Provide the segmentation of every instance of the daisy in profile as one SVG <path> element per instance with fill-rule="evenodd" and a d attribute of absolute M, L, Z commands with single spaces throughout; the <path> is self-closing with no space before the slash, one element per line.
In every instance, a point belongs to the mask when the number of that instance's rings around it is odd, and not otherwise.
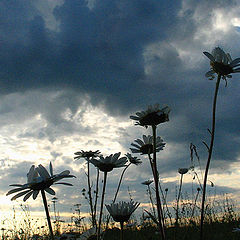
<path fill-rule="evenodd" d="M 106 207 L 109 213 L 112 217 L 114 221 L 119 222 L 127 222 L 130 218 L 130 217 L 135 210 L 137 209 L 140 204 L 141 203 L 130 201 L 131 202 L 126 202 L 122 201 L 118 203 L 113 203 L 109 205 L 106 205 Z"/>
<path fill-rule="evenodd" d="M 89 163 L 90 162 L 96 167 L 100 169 L 98 170 L 105 172 L 109 172 L 113 170 L 114 168 L 118 168 L 126 166 L 125 164 L 127 163 L 127 159 L 128 158 L 124 157 L 119 158 L 121 153 L 120 152 L 118 153 L 112 154 L 108 156 L 104 157 L 103 156 L 99 156 L 99 159 L 94 159 L 96 158 L 89 159 Z"/>
<path fill-rule="evenodd" d="M 54 237 L 49 214 L 45 191 L 52 195 L 55 195 L 55 191 L 50 187 L 54 184 L 61 184 L 65 185 L 72 186 L 72 184 L 64 182 L 57 182 L 60 180 L 64 178 L 71 178 L 76 176 L 71 175 L 69 170 L 64 171 L 59 174 L 53 174 L 53 168 L 51 162 L 50 163 L 50 175 L 48 172 L 41 164 L 36 167 L 32 165 L 27 175 L 27 183 L 25 184 L 11 184 L 10 186 L 18 187 L 16 188 L 11 190 L 5 195 L 11 195 L 9 194 L 17 193 L 16 195 L 11 198 L 11 200 L 14 200 L 22 196 L 24 196 L 23 201 L 25 201 L 31 196 L 35 199 L 36 199 L 40 191 L 42 196 L 42 197 L 45 210 L 47 218 L 49 229 L 51 236 L 52 240 Z"/>
<path fill-rule="evenodd" d="M 146 126 L 144 127 L 150 126 L 157 125 L 164 122 L 169 121 L 169 116 L 170 108 L 167 106 L 161 109 L 159 106 L 159 104 L 154 104 L 156 105 L 151 106 L 153 105 L 148 106 L 147 110 L 139 112 L 137 112 L 135 116 L 130 116 L 130 118 L 137 121 L 135 124 L 135 125 Z"/>
<path fill-rule="evenodd" d="M 77 156 L 74 157 L 74 159 L 86 158 L 88 159 L 90 158 L 99 157 L 101 153 L 99 150 L 95 151 L 84 151 L 83 150 L 73 153 Z"/>
<path fill-rule="evenodd" d="M 147 180 L 141 183 L 142 184 L 148 186 L 152 183 L 153 183 L 153 180 L 149 180 L 151 179 Z"/>
<path fill-rule="evenodd" d="M 133 152 L 131 153 L 140 153 L 141 155 L 148 154 L 152 154 L 153 152 L 153 137 L 151 135 L 145 136 L 147 135 L 143 135 L 143 140 L 139 139 L 134 140 L 135 143 L 131 143 L 132 146 L 136 148 L 131 148 L 129 149 Z M 156 139 L 156 152 L 158 152 L 163 149 L 166 143 L 163 143 L 163 141 L 159 135 Z"/>
<path fill-rule="evenodd" d="M 225 53 L 220 47 L 217 47 L 213 49 L 212 53 L 206 52 L 202 52 L 205 54 L 204 55 L 208 57 L 210 61 L 211 70 L 206 73 L 205 76 L 209 78 L 209 80 L 213 80 L 215 78 L 215 74 L 219 75 L 224 79 L 226 80 L 226 78 L 232 78 L 232 76 L 230 74 L 238 72 L 240 72 L 240 67 L 239 69 L 240 63 L 240 58 L 233 60 L 232 59 L 229 53 Z"/>
<path fill-rule="evenodd" d="M 128 221 L 133 213 L 138 207 L 140 204 L 141 203 L 131 201 L 129 202 L 125 202 L 124 201 L 117 203 L 113 203 L 109 205 L 106 205 L 106 207 L 109 213 L 112 217 L 114 221 L 119 222 L 121 227 L 121 240 L 123 239 L 123 224 Z"/>
<path fill-rule="evenodd" d="M 64 171 L 59 174 L 53 174 L 53 170 L 51 162 L 49 167 L 50 171 L 50 175 L 48 172 L 45 167 L 44 168 L 41 164 L 36 167 L 32 165 L 27 175 L 27 183 L 25 184 L 11 184 L 10 186 L 18 187 L 16 188 L 11 190 L 5 195 L 11 195 L 9 194 L 17 193 L 16 195 L 11 198 L 11 200 L 14 200 L 22 196 L 24 196 L 23 201 L 26 201 L 31 195 L 35 201 L 40 191 L 45 191 L 52 195 L 55 195 L 55 191 L 50 187 L 54 184 L 61 184 L 70 186 L 74 186 L 72 184 L 64 182 L 57 182 L 60 180 L 64 178 L 71 178 L 76 176 L 71 175 L 69 170 Z"/>

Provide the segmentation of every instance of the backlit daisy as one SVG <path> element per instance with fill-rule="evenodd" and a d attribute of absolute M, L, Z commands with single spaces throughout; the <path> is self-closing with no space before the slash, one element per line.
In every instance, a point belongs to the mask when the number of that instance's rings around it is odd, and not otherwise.
<path fill-rule="evenodd" d="M 96 167 L 100 169 L 98 170 L 105 172 L 109 172 L 113 170 L 113 168 L 117 168 L 126 166 L 125 164 L 127 163 L 127 159 L 128 158 L 124 157 L 119 158 L 119 157 L 121 153 L 120 152 L 118 153 L 112 154 L 106 157 L 100 156 L 99 159 L 94 159 L 96 158 L 89 159 L 89 163 L 90 162 Z"/>
<path fill-rule="evenodd" d="M 129 149 L 133 152 L 131 153 L 139 153 L 143 155 L 144 154 L 152 154 L 153 152 L 153 137 L 151 135 L 145 136 L 147 135 L 143 135 L 143 140 L 139 139 L 134 140 L 135 143 L 131 143 L 132 146 L 136 148 L 131 148 Z M 156 139 L 156 152 L 158 152 L 163 149 L 166 143 L 163 143 L 163 141 L 159 135 Z"/>
<path fill-rule="evenodd" d="M 136 157 L 133 156 L 129 153 L 125 154 L 125 155 L 128 159 L 131 164 L 138 165 L 142 163 L 142 161 Z"/>
<path fill-rule="evenodd" d="M 62 182 L 55 183 L 58 181 L 64 178 L 71 178 L 76 176 L 71 175 L 69 170 L 64 171 L 59 174 L 53 174 L 53 170 L 51 162 L 50 163 L 50 175 L 48 172 L 41 164 L 36 167 L 32 165 L 27 175 L 27 183 L 25 184 L 11 184 L 10 186 L 18 187 L 16 188 L 11 190 L 5 195 L 9 195 L 14 193 L 19 192 L 19 193 L 12 197 L 11 200 L 14 200 L 24 195 L 23 201 L 25 201 L 32 195 L 34 200 L 37 198 L 39 191 L 43 190 L 47 192 L 52 195 L 55 195 L 55 191 L 51 188 L 50 189 L 51 185 L 56 184 L 62 184 L 70 186 L 73 184 Z"/>
<path fill-rule="evenodd" d="M 140 204 L 141 203 L 133 202 L 134 201 L 126 202 L 122 202 L 124 201 L 117 203 L 113 203 L 110 205 L 106 205 L 106 207 L 108 211 L 114 220 L 114 221 L 119 222 L 127 222 L 132 214 L 137 208 Z"/>
<path fill-rule="evenodd" d="M 137 121 L 135 124 L 135 125 L 146 126 L 144 127 L 155 125 L 155 126 L 161 123 L 163 123 L 167 121 L 169 121 L 169 116 L 170 108 L 167 106 L 161 109 L 160 110 L 159 104 L 155 104 L 154 106 L 148 106 L 148 109 L 144 111 L 138 112 L 137 111 L 136 116 L 130 116 L 130 118 Z"/>
<path fill-rule="evenodd" d="M 229 53 L 225 53 L 220 47 L 215 47 L 217 48 L 214 48 L 211 54 L 208 52 L 203 52 L 209 59 L 210 60 L 211 70 L 206 73 L 205 76 L 209 78 L 209 80 L 213 80 L 216 74 L 220 75 L 223 79 L 229 78 L 233 77 L 229 74 L 233 73 L 240 72 L 240 67 L 239 69 L 240 63 L 240 58 L 233 60 L 232 59 Z"/>

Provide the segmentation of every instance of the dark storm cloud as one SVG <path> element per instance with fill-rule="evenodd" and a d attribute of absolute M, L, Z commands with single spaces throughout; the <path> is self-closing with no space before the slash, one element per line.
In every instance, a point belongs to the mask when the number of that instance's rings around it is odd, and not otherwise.
<path fill-rule="evenodd" d="M 170 171 L 184 159 L 189 157 L 188 148 L 190 142 L 200 145 L 203 140 L 208 142 L 209 136 L 206 129 L 210 127 L 211 114 L 210 110 L 214 86 L 214 82 L 210 82 L 204 78 L 205 72 L 209 70 L 209 61 L 202 55 L 202 51 L 212 51 L 204 48 L 208 45 L 200 38 L 195 37 L 204 29 L 210 30 L 213 10 L 236 7 L 236 1 L 158 1 L 146 0 L 120 1 L 112 0 L 97 1 L 93 8 L 89 9 L 85 1 L 65 1 L 63 5 L 57 6 L 54 10 L 53 15 L 59 23 L 59 31 L 51 31 L 47 26 L 43 16 L 30 1 L 1 1 L 1 26 L 0 65 L 1 83 L 0 87 L 2 94 L 20 92 L 35 89 L 39 90 L 56 89 L 72 89 L 51 101 L 40 101 L 32 96 L 32 101 L 26 103 L 32 111 L 22 112 L 18 110 L 19 116 L 23 119 L 41 112 L 49 124 L 39 132 L 29 132 L 23 133 L 18 137 L 30 137 L 43 138 L 49 135 L 53 135 L 54 127 L 60 127 L 70 134 L 76 129 L 71 122 L 64 119 L 61 114 L 68 108 L 75 114 L 79 105 L 79 100 L 77 96 L 88 94 L 93 105 L 104 104 L 107 112 L 113 115 L 123 115 L 132 114 L 149 104 L 157 102 L 167 104 L 171 107 L 170 122 L 165 124 L 160 132 L 166 142 L 175 143 L 180 143 L 185 146 L 186 154 L 172 156 L 163 169 Z M 238 153 L 239 138 L 237 133 L 239 122 L 237 107 L 239 101 L 238 90 L 240 86 L 237 82 L 239 76 L 234 76 L 226 89 L 221 86 L 219 99 L 223 96 L 226 102 L 219 101 L 216 144 L 216 158 L 230 162 L 235 161 Z M 234 57 L 238 57 L 240 53 L 236 45 L 232 46 L 232 39 L 238 37 L 238 33 L 234 29 L 223 39 L 224 32 L 219 35 L 229 49 L 234 48 Z M 180 53 L 184 48 L 196 56 L 201 55 L 195 66 L 189 67 L 191 61 L 185 62 Z M 3 106 L 2 111 L 11 111 Z M 86 132 L 91 130 L 82 128 Z"/>

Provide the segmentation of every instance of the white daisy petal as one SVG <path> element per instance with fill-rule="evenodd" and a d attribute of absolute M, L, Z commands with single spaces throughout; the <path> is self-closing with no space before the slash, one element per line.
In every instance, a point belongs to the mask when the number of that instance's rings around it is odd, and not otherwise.
<path fill-rule="evenodd" d="M 23 199 L 24 203 L 33 193 L 33 191 L 31 191 L 25 195 Z"/>
<path fill-rule="evenodd" d="M 213 63 L 215 60 L 215 59 L 211 54 L 207 52 L 203 52 L 204 56 L 205 54 Z"/>
<path fill-rule="evenodd" d="M 48 188 L 43 189 L 50 194 L 53 195 L 55 195 L 55 191 L 53 189 L 49 188 Z"/>
<path fill-rule="evenodd" d="M 11 200 L 15 200 L 20 197 L 33 190 L 27 190 L 22 192 L 21 192 L 12 197 Z"/>

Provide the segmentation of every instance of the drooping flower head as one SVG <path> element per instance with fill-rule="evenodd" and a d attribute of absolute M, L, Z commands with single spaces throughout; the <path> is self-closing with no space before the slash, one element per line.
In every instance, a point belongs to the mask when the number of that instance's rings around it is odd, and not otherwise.
<path fill-rule="evenodd" d="M 152 182 L 153 184 L 153 180 L 149 179 L 150 180 L 147 180 L 141 183 L 144 185 L 146 185 L 149 186 Z"/>
<path fill-rule="evenodd" d="M 169 116 L 170 108 L 167 106 L 161 109 L 160 110 L 159 104 L 155 104 L 154 106 L 148 106 L 148 109 L 144 111 L 138 112 L 137 111 L 136 116 L 130 116 L 130 118 L 137 121 L 135 124 L 135 125 L 146 126 L 144 127 L 150 126 L 157 125 L 164 122 L 169 121 Z"/>
<path fill-rule="evenodd" d="M 215 47 L 217 48 L 214 48 L 211 54 L 208 52 L 203 52 L 209 59 L 210 60 L 211 70 L 206 73 L 205 76 L 209 78 L 209 80 L 213 80 L 216 74 L 220 75 L 223 79 L 229 78 L 233 77 L 229 74 L 233 73 L 240 72 L 240 67 L 239 69 L 240 63 L 240 58 L 233 60 L 232 59 L 229 53 L 225 53 L 220 47 Z"/>
<path fill-rule="evenodd" d="M 90 162 L 101 171 L 105 172 L 109 172 L 113 170 L 115 168 L 124 167 L 127 162 L 127 158 L 125 157 L 123 157 L 119 158 L 121 153 L 120 152 L 118 153 L 112 154 L 108 156 L 104 157 L 103 156 L 99 156 L 99 159 L 92 158 L 88 160 Z"/>
<path fill-rule="evenodd" d="M 97 157 L 99 157 L 101 152 L 99 150 L 95 151 L 84 151 L 82 150 L 78 152 L 73 153 L 78 156 L 73 157 L 75 158 L 73 159 L 88 158 L 86 159 Z"/>
<path fill-rule="evenodd" d="M 131 164 L 138 165 L 142 163 L 142 161 L 136 157 L 133 156 L 129 153 L 125 154 L 126 158 L 127 157 Z"/>
<path fill-rule="evenodd" d="M 182 175 L 187 173 L 189 169 L 187 168 L 179 168 L 178 171 L 179 174 L 183 174 Z"/>
<path fill-rule="evenodd" d="M 11 200 L 14 200 L 24 195 L 23 201 L 25 201 L 32 195 L 34 200 L 37 198 L 39 191 L 43 190 L 47 192 L 52 195 L 55 195 L 55 191 L 50 187 L 54 184 L 61 184 L 70 186 L 74 186 L 73 185 L 69 183 L 61 182 L 55 183 L 58 181 L 64 178 L 71 178 L 76 176 L 71 175 L 69 170 L 64 171 L 59 174 L 53 174 L 53 170 L 51 162 L 50 163 L 50 175 L 48 172 L 41 164 L 36 167 L 32 165 L 27 175 L 27 183 L 25 184 L 11 184 L 10 186 L 18 187 L 16 188 L 11 190 L 5 195 L 9 195 L 14 193 L 19 192 L 19 193 L 12 197 Z"/>
<path fill-rule="evenodd" d="M 131 148 L 129 149 L 133 152 L 131 153 L 140 153 L 141 155 L 146 154 L 152 154 L 153 152 L 153 137 L 151 135 L 145 136 L 147 135 L 143 135 L 143 140 L 139 139 L 134 140 L 135 143 L 131 143 L 132 146 L 136 148 Z M 163 141 L 159 135 L 156 139 L 156 152 L 158 152 L 163 149 L 166 143 L 163 143 Z"/>
<path fill-rule="evenodd" d="M 108 211 L 114 220 L 114 221 L 119 222 L 127 222 L 132 214 L 138 207 L 141 204 L 139 203 L 131 201 L 129 202 L 122 202 L 124 201 L 117 203 L 113 203 L 110 205 L 106 205 L 106 207 Z"/>

